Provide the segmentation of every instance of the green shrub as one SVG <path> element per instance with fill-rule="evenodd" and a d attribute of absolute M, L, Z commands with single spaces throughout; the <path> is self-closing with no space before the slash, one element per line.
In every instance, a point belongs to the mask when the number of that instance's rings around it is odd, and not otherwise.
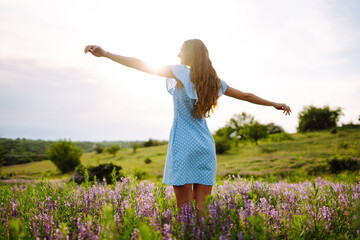
<path fill-rule="evenodd" d="M 97 151 L 95 152 L 99 154 L 103 153 L 104 149 L 105 149 L 104 145 L 100 144 L 96 144 L 94 147 L 94 150 Z"/>
<path fill-rule="evenodd" d="M 150 176 L 148 172 L 146 171 L 140 170 L 142 169 L 135 168 L 134 170 L 133 168 L 132 175 L 135 177 L 139 180 L 143 180 L 149 178 L 149 176 Z"/>
<path fill-rule="evenodd" d="M 120 166 L 115 165 L 112 163 L 104 163 L 106 164 L 101 164 L 97 166 L 92 166 L 88 168 L 89 175 L 89 179 L 93 181 L 95 176 L 99 181 L 101 181 L 105 178 L 107 183 L 111 184 L 114 183 L 112 173 L 115 168 L 115 179 L 118 180 L 123 176 L 120 172 L 120 170 L 123 168 Z"/>
<path fill-rule="evenodd" d="M 83 165 L 82 163 L 78 165 L 75 169 L 75 173 L 77 173 L 81 175 L 84 175 L 85 174 L 85 170 L 87 169 L 84 164 Z"/>
<path fill-rule="evenodd" d="M 218 154 L 222 154 L 226 152 L 231 149 L 231 140 L 230 140 L 224 136 L 222 137 L 215 135 L 214 137 L 216 148 L 216 153 Z"/>
<path fill-rule="evenodd" d="M 112 145 L 109 149 L 108 147 L 106 151 L 108 152 L 108 153 L 113 155 L 114 156 L 115 156 L 117 152 L 121 149 L 119 145 L 117 144 Z"/>
<path fill-rule="evenodd" d="M 145 164 L 149 164 L 153 161 L 149 158 L 147 158 L 144 160 Z"/>
<path fill-rule="evenodd" d="M 337 174 L 341 172 L 346 170 L 351 171 L 356 171 L 360 169 L 360 162 L 358 158 L 346 156 L 344 157 L 333 157 L 327 161 L 329 166 L 330 170 L 331 173 L 335 173 Z"/>
<path fill-rule="evenodd" d="M 284 129 L 280 126 L 277 125 L 273 123 L 270 123 L 266 125 L 268 129 L 267 132 L 268 130 L 268 134 L 274 134 L 284 132 Z"/>
<path fill-rule="evenodd" d="M 105 178 L 108 184 L 112 184 L 116 181 L 120 180 L 123 175 L 120 171 L 123 167 L 115 165 L 112 163 L 104 163 L 106 164 L 102 164 L 95 166 L 91 166 L 87 168 L 82 164 L 81 164 L 76 168 L 75 173 L 76 173 L 73 178 L 74 182 L 81 183 L 85 181 L 86 170 L 87 170 L 89 179 L 87 180 L 91 181 L 95 181 L 96 180 L 100 182 Z"/>
<path fill-rule="evenodd" d="M 76 166 L 77 166 L 81 163 L 80 159 L 83 153 L 82 149 L 75 146 L 75 144 L 70 141 L 65 140 L 61 140 L 57 142 L 53 144 L 52 144 L 48 151 L 48 154 L 50 159 L 57 167 L 62 173 L 66 173 L 74 170 Z"/>

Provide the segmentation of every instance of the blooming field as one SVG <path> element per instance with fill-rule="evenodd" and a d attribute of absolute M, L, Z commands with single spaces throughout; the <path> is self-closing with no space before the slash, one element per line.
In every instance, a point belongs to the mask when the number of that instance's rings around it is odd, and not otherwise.
<path fill-rule="evenodd" d="M 124 178 L 115 185 L 98 184 L 94 185 L 87 183 L 79 186 L 73 183 L 63 184 L 52 184 L 44 180 L 35 185 L 0 186 L 0 239 L 141 239 L 321 239 L 348 239 L 360 237 L 360 184 L 334 183 L 319 178 L 315 181 L 296 184 L 289 184 L 284 182 L 270 183 L 237 178 L 220 185 L 214 186 L 212 195 L 208 199 L 208 209 L 206 215 L 199 215 L 194 204 L 186 206 L 180 211 L 176 209 L 176 202 L 172 187 L 147 181 L 139 182 L 131 178 Z"/>

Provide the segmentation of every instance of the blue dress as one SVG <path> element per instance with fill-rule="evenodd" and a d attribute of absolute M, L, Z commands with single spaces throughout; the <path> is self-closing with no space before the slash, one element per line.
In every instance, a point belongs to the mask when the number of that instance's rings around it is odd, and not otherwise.
<path fill-rule="evenodd" d="M 175 77 L 181 81 L 184 87 L 178 90 L 175 79 L 166 78 L 168 92 L 173 95 L 174 111 L 174 119 L 170 134 L 166 161 L 163 180 L 163 183 L 170 185 L 180 185 L 196 183 L 206 185 L 214 185 L 216 176 L 216 159 L 215 142 L 208 128 L 205 118 L 198 119 L 191 116 L 194 105 L 198 99 L 194 84 L 190 80 L 190 69 L 184 65 L 173 65 L 171 68 Z M 227 85 L 222 79 L 219 97 L 226 91 Z"/>

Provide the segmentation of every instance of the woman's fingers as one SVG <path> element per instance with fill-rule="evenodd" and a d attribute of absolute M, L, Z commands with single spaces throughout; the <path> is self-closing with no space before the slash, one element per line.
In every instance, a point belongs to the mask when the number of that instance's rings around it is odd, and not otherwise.
<path fill-rule="evenodd" d="M 84 50 L 85 54 L 89 52 L 92 52 L 92 48 L 95 47 L 93 45 L 89 45 L 87 46 L 86 46 Z"/>
<path fill-rule="evenodd" d="M 291 110 L 290 107 L 289 107 L 285 105 L 283 109 L 284 109 L 284 112 L 282 112 L 286 114 L 284 115 L 290 115 Z"/>
<path fill-rule="evenodd" d="M 96 48 L 99 48 L 99 46 L 93 45 L 88 45 L 87 47 L 86 45 L 85 52 L 85 53 L 89 52 L 93 52 Z"/>
<path fill-rule="evenodd" d="M 86 46 L 84 50 L 85 54 L 89 52 L 93 54 L 94 56 L 99 57 L 103 55 L 104 51 L 100 46 L 93 45 L 90 45 Z"/>
<path fill-rule="evenodd" d="M 276 109 L 281 110 L 283 110 L 283 113 L 285 113 L 285 115 L 290 115 L 291 111 L 290 107 L 286 106 L 288 105 L 282 104 L 278 104 L 280 105 L 276 106 Z"/>

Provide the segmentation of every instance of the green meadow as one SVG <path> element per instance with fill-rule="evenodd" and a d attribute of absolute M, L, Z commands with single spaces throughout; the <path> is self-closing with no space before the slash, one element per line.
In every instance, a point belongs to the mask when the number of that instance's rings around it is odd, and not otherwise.
<path fill-rule="evenodd" d="M 328 130 L 305 133 L 301 133 L 289 134 L 292 139 L 282 140 L 275 135 L 266 139 L 260 140 L 258 146 L 250 142 L 241 142 L 230 150 L 224 154 L 217 156 L 217 180 L 221 181 L 228 178 L 229 175 L 239 175 L 243 177 L 263 178 L 269 180 L 274 180 L 286 179 L 289 181 L 301 181 L 318 176 L 336 178 L 340 180 L 343 175 L 352 176 L 354 180 L 359 179 L 359 171 L 342 173 L 337 175 L 330 173 L 329 168 L 328 160 L 334 157 L 350 157 L 356 159 L 360 159 L 360 129 L 338 129 L 337 133 L 333 134 Z M 131 147 L 120 150 L 115 156 L 107 153 L 96 154 L 96 152 L 84 153 L 81 160 L 84 165 L 88 166 L 111 162 L 122 167 L 122 171 L 124 175 L 134 175 L 141 179 L 148 179 L 161 181 L 166 159 L 167 145 L 162 145 L 158 146 L 137 148 L 135 153 Z M 45 160 L 38 162 L 34 162 L 3 167 L 1 174 L 7 178 L 14 179 L 18 179 L 35 180 L 40 179 L 42 175 L 53 180 L 67 179 L 73 174 L 61 174 L 50 160 Z M 145 161 L 148 158 L 152 161 L 146 165 Z"/>

